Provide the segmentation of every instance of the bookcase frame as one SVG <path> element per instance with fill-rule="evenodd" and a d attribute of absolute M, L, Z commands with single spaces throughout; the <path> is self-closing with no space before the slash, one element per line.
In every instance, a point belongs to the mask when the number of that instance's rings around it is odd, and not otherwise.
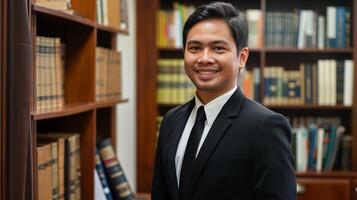
<path fill-rule="evenodd" d="M 6 109 L 5 105 L 6 99 L 6 78 L 5 73 L 6 75 L 7 61 L 7 1 L 2 1 L 0 5 L 0 9 L 1 13 L 0 18 L 0 27 L 1 31 L 0 36 L 0 75 L 0 160 L 3 161 L 6 159 L 6 125 L 5 127 L 6 121 L 6 115 L 5 117 Z M 0 200 L 6 199 L 6 187 L 7 182 L 6 177 L 6 163 L 1 161 L 0 166 Z"/>
<path fill-rule="evenodd" d="M 158 48 L 156 45 L 156 37 L 155 33 L 156 27 L 155 14 L 160 9 L 163 4 L 171 4 L 175 1 L 165 1 L 156 0 L 148 2 L 143 0 L 137 0 L 137 7 L 137 63 L 137 138 L 137 175 L 138 191 L 143 192 L 149 192 L 151 189 L 151 183 L 153 175 L 157 125 L 157 117 L 161 109 L 167 109 L 176 105 L 166 105 L 158 104 L 156 98 L 157 87 L 156 83 L 157 67 L 157 59 L 162 55 L 170 54 L 179 57 L 183 57 L 183 50 L 175 48 Z M 336 112 L 345 111 L 347 116 L 350 120 L 351 134 L 353 136 L 352 145 L 352 171 L 348 172 L 318 172 L 297 173 L 298 180 L 301 177 L 310 179 L 337 178 L 351 178 L 354 186 L 356 186 L 357 170 L 357 123 L 355 123 L 357 116 L 357 92 L 354 92 L 352 106 L 345 106 L 339 105 L 333 106 L 303 105 L 295 106 L 285 105 L 267 106 L 274 110 L 281 110 L 293 112 L 299 112 L 301 111 L 310 112 L 314 111 L 319 112 Z M 354 61 L 354 80 L 353 84 L 356 89 L 357 83 L 357 72 L 356 68 L 357 64 L 357 38 L 354 36 L 357 32 L 357 0 L 351 0 L 352 8 L 352 33 L 351 35 L 353 43 L 351 48 L 332 48 L 320 49 L 308 48 L 304 49 L 290 48 L 268 48 L 264 47 L 257 49 L 251 49 L 250 52 L 256 54 L 259 59 L 259 66 L 262 74 L 266 65 L 268 54 L 297 54 L 302 57 L 308 55 L 341 54 L 348 54 Z M 263 16 L 267 11 L 268 0 L 258 0 Z M 206 1 L 196 0 L 194 4 L 208 3 Z M 260 87 L 260 96 L 263 97 L 263 87 Z M 316 7 L 319 2 L 309 2 Z M 259 83 L 263 83 L 263 77 L 261 74 Z M 263 36 L 263 44 L 265 44 L 265 36 Z M 235 4 L 240 5 L 238 0 Z M 327 2 L 338 2 L 333 0 Z M 263 24 L 265 23 L 264 17 L 263 18 Z M 263 33 L 265 29 L 263 25 Z"/>
<path fill-rule="evenodd" d="M 95 155 L 96 139 L 111 137 L 114 148 L 116 144 L 116 105 L 122 103 L 128 102 L 128 99 L 116 98 L 99 101 L 95 101 L 95 74 L 96 56 L 95 54 L 97 45 L 116 50 L 118 34 L 124 34 L 129 35 L 128 30 L 122 30 L 96 23 L 96 1 L 92 0 L 86 1 L 72 0 L 72 5 L 74 10 L 83 16 L 74 15 L 44 7 L 36 5 L 34 0 L 30 4 L 32 18 L 31 23 L 31 28 L 33 45 L 32 82 L 32 94 L 30 98 L 31 110 L 32 144 L 33 170 L 32 174 L 34 178 L 33 184 L 33 190 L 34 198 L 37 199 L 37 173 L 36 136 L 38 132 L 80 132 L 81 178 L 81 195 L 82 199 L 94 200 L 94 183 Z M 66 45 L 65 76 L 65 106 L 61 109 L 49 111 L 36 111 L 36 82 L 35 64 L 36 62 L 36 35 L 55 37 L 59 37 L 64 40 Z M 104 34 L 105 38 L 101 38 Z"/>

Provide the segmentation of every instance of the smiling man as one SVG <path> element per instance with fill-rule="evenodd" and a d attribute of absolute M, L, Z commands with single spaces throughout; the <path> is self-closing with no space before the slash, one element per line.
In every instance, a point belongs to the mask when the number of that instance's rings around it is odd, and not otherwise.
<path fill-rule="evenodd" d="M 197 88 L 196 96 L 190 102 L 169 111 L 162 121 L 156 155 L 154 177 L 152 187 L 152 200 L 159 200 L 258 200 L 296 200 L 296 185 L 290 144 L 291 130 L 287 121 L 282 115 L 276 113 L 245 97 L 237 85 L 237 78 L 240 72 L 244 67 L 249 55 L 249 49 L 247 48 L 248 32 L 247 24 L 241 13 L 230 4 L 218 2 L 200 6 L 188 19 L 183 29 L 185 70 L 188 76 Z"/>

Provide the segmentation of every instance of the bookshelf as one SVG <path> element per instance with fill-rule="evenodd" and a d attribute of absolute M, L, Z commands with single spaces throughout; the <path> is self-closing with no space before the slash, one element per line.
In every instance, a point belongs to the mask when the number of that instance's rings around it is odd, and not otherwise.
<path fill-rule="evenodd" d="M 177 104 L 169 103 L 159 104 L 156 95 L 158 88 L 156 77 L 159 72 L 156 61 L 161 58 L 183 58 L 183 49 L 179 47 L 157 47 L 156 32 L 147 30 L 157 30 L 156 13 L 161 9 L 172 10 L 174 1 L 152 1 L 149 6 L 144 0 L 138 0 L 137 5 L 137 47 L 138 51 L 137 60 L 138 68 L 137 73 L 137 112 L 138 120 L 137 129 L 138 133 L 137 140 L 137 174 L 138 192 L 149 192 L 151 188 L 157 130 L 157 116 L 162 115 Z M 268 66 L 282 66 L 289 70 L 299 68 L 300 62 L 315 62 L 319 59 L 352 59 L 356 67 L 357 41 L 353 33 L 357 32 L 357 0 L 342 1 L 333 0 L 314 2 L 308 1 L 254 0 L 252 1 L 230 1 L 234 5 L 238 5 L 240 10 L 255 9 L 260 10 L 263 16 L 270 12 L 296 12 L 296 9 L 310 9 L 326 16 L 326 6 L 343 6 L 351 9 L 351 45 L 344 48 L 323 48 L 271 47 L 265 45 L 265 28 L 265 18 L 263 17 L 262 34 L 263 46 L 250 49 L 250 54 L 246 68 L 254 66 L 259 68 L 261 73 L 259 91 L 260 96 L 264 98 L 264 70 Z M 337 194 L 341 194 L 340 199 L 352 199 L 356 198 L 357 144 L 357 126 L 355 122 L 357 118 L 357 93 L 353 92 L 352 105 L 338 104 L 334 105 L 308 104 L 279 105 L 273 104 L 267 105 L 268 108 L 288 116 L 335 116 L 339 117 L 352 139 L 352 154 L 350 162 L 352 166 L 351 170 L 345 171 L 314 172 L 310 171 L 297 173 L 299 187 L 306 190 L 299 190 L 299 199 L 333 199 Z M 197 6 L 208 2 L 197 0 L 195 1 L 178 1 L 185 4 Z M 353 86 L 357 86 L 357 70 L 354 70 L 354 77 Z"/>
<path fill-rule="evenodd" d="M 40 133 L 52 134 L 50 132 L 80 133 L 80 158 L 81 174 L 80 178 L 81 194 L 81 199 L 94 199 L 94 184 L 95 154 L 96 140 L 111 137 L 114 148 L 116 139 L 116 105 L 122 103 L 128 102 L 128 99 L 123 99 L 121 94 L 109 95 L 109 90 L 106 98 L 98 100 L 97 81 L 96 73 L 97 57 L 96 47 L 102 47 L 112 50 L 116 50 L 117 41 L 116 39 L 118 34 L 129 34 L 127 29 L 123 30 L 115 27 L 101 24 L 96 21 L 96 0 L 85 1 L 73 0 L 71 2 L 74 14 L 56 10 L 38 5 L 33 1 L 31 5 L 31 27 L 33 47 L 32 81 L 32 85 L 31 103 L 31 124 L 33 136 L 32 141 L 33 142 L 32 153 L 34 159 L 33 164 L 33 172 L 34 177 L 33 190 L 34 198 L 38 199 L 38 192 L 37 183 L 38 179 L 37 172 L 37 157 L 36 153 L 37 139 L 37 134 Z M 62 50 L 65 52 L 63 74 L 64 106 L 59 108 L 39 110 L 36 103 L 37 95 L 36 84 L 37 76 L 36 59 L 41 59 L 36 54 L 37 36 L 56 38 L 60 38 L 61 42 L 65 44 Z M 107 84 L 112 86 L 113 82 Z"/>

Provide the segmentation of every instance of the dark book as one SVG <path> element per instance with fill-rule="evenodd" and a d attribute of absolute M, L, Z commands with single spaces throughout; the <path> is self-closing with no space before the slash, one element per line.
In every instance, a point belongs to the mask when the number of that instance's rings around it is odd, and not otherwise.
<path fill-rule="evenodd" d="M 343 105 L 344 99 L 343 100 L 344 94 L 344 61 L 340 60 L 337 61 L 336 74 L 336 103 L 340 105 Z"/>
<path fill-rule="evenodd" d="M 120 164 L 116 156 L 112 146 L 111 140 L 112 139 L 108 138 L 98 142 L 97 147 L 98 147 L 100 156 L 104 165 L 105 169 L 108 179 L 113 196 L 114 199 L 121 200 L 134 200 L 135 198 L 134 194 L 127 180 Z"/>
<path fill-rule="evenodd" d="M 102 187 L 107 200 L 111 200 L 113 199 L 112 196 L 107 180 L 106 176 L 105 175 L 103 163 L 101 161 L 98 150 L 96 147 L 96 154 L 95 158 L 96 164 L 96 171 L 98 174 L 101 184 Z"/>

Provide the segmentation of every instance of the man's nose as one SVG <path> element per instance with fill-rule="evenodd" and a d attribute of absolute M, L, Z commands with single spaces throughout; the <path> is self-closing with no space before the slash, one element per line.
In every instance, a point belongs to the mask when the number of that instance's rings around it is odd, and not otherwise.
<path fill-rule="evenodd" d="M 211 51 L 208 49 L 204 49 L 201 54 L 198 60 L 198 63 L 201 64 L 210 64 L 210 63 L 214 62 L 214 59 L 213 59 Z"/>

